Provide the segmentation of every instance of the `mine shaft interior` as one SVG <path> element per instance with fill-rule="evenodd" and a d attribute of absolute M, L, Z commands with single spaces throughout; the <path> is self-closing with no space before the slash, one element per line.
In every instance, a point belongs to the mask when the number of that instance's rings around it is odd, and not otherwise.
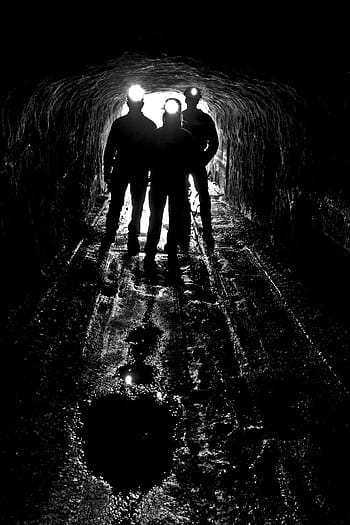
<path fill-rule="evenodd" d="M 56 9 L 57 24 L 41 23 L 34 7 L 24 16 L 9 12 L 8 23 L 1 36 L 3 81 L 0 87 L 1 130 L 0 229 L 2 265 L 1 282 L 1 386 L 4 405 L 0 446 L 6 487 L 0 497 L 4 523 L 41 525 L 150 524 L 334 524 L 349 523 L 347 496 L 349 452 L 350 327 L 346 305 L 350 290 L 349 156 L 347 138 L 349 119 L 349 76 L 344 33 L 328 13 L 327 24 L 307 23 L 306 16 L 290 29 L 262 18 L 250 24 L 223 20 L 206 22 L 202 29 L 184 22 L 172 30 L 129 29 L 130 13 L 116 19 L 125 21 L 125 27 L 114 28 L 102 10 L 89 11 L 89 23 Z M 201 108 L 214 119 L 220 145 L 208 168 L 215 249 L 209 252 L 203 239 L 198 195 L 191 184 L 191 235 L 189 251 L 179 255 L 179 274 L 169 271 L 165 246 L 170 217 L 164 214 L 155 275 L 148 276 L 143 265 L 149 213 L 147 193 L 141 224 L 139 255 L 127 256 L 128 223 L 132 205 L 128 191 L 116 239 L 101 262 L 97 259 L 111 196 L 103 177 L 103 154 L 113 121 L 126 113 L 125 94 L 131 84 L 141 84 L 145 91 L 144 113 L 160 127 L 165 98 L 178 97 L 183 107 L 185 87 L 195 84 L 202 92 Z"/>

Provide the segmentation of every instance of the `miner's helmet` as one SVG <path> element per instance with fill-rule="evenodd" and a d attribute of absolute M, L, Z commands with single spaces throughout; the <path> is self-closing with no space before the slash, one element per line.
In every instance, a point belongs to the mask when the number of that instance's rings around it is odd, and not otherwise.
<path fill-rule="evenodd" d="M 166 99 L 166 100 L 164 104 L 164 110 L 166 114 L 171 115 L 176 115 L 181 114 L 181 103 L 179 99 L 173 97 Z"/>
<path fill-rule="evenodd" d="M 144 103 L 144 93 L 145 95 L 144 89 L 138 84 L 136 84 L 129 87 L 127 94 L 127 102 L 130 108 L 132 106 L 137 107 L 142 107 Z"/>
<path fill-rule="evenodd" d="M 181 103 L 179 99 L 171 97 L 171 98 L 166 99 L 163 107 L 164 111 L 163 116 L 163 123 L 167 125 L 176 126 L 181 125 L 182 118 L 181 109 Z"/>
<path fill-rule="evenodd" d="M 194 100 L 199 101 L 202 95 L 200 89 L 195 87 L 187 87 L 184 92 L 184 95 L 186 99 L 190 99 Z"/>

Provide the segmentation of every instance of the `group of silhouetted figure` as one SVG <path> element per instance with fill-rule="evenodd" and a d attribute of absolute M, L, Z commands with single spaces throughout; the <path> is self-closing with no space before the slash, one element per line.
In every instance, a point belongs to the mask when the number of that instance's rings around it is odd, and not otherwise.
<path fill-rule="evenodd" d="M 128 113 L 116 119 L 111 126 L 104 153 L 104 178 L 111 195 L 106 221 L 105 234 L 99 250 L 100 258 L 106 253 L 115 240 L 126 191 L 129 185 L 132 205 L 131 218 L 128 227 L 128 239 L 127 248 L 129 256 L 137 255 L 140 250 L 139 238 L 141 218 L 148 184 L 150 178 L 149 201 L 150 215 L 145 248 L 144 267 L 149 270 L 155 267 L 155 258 L 161 233 L 164 210 L 167 200 L 169 220 L 166 244 L 164 248 L 168 255 L 169 265 L 176 265 L 178 250 L 188 251 L 191 231 L 191 207 L 189 199 L 189 175 L 192 175 L 194 185 L 199 197 L 199 202 L 204 242 L 209 250 L 214 248 L 211 219 L 211 200 L 209 195 L 207 165 L 216 153 L 219 145 L 217 132 L 213 119 L 206 113 L 197 107 L 201 97 L 201 91 L 195 87 L 188 87 L 184 92 L 186 107 L 182 112 L 181 101 L 176 98 L 168 98 L 164 103 L 162 120 L 164 124 L 158 128 L 154 122 L 143 114 L 142 109 L 144 105 L 144 90 L 136 84 L 129 89 L 127 97 Z"/>

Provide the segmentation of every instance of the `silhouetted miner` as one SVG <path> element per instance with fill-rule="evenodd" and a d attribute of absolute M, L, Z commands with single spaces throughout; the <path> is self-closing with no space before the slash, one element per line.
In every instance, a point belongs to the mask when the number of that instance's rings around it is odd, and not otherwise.
<path fill-rule="evenodd" d="M 170 98 L 165 101 L 163 117 L 163 126 L 158 129 L 154 136 L 153 158 L 151 169 L 151 180 L 149 196 L 150 217 L 145 248 L 146 257 L 144 261 L 145 269 L 149 270 L 154 268 L 156 254 L 162 226 L 162 222 L 165 205 L 168 197 L 169 227 L 167 237 L 167 243 L 168 261 L 170 266 L 176 265 L 178 248 L 181 234 L 181 222 L 183 218 L 184 204 L 186 197 L 186 180 L 191 169 L 198 161 L 198 148 L 190 132 L 182 128 L 181 103 L 177 98 Z"/>
<path fill-rule="evenodd" d="M 214 241 L 212 233 L 211 208 L 211 202 L 208 187 L 208 175 L 206 166 L 214 156 L 218 149 L 219 142 L 216 127 L 214 122 L 208 114 L 197 108 L 197 104 L 201 98 L 201 94 L 200 90 L 194 87 L 188 87 L 184 92 L 187 109 L 182 112 L 183 123 L 183 127 L 191 133 L 197 142 L 201 152 L 198 163 L 191 172 L 195 188 L 198 193 L 200 206 L 200 210 L 203 232 L 203 238 L 208 248 L 212 249 L 214 246 Z M 185 236 L 183 243 L 188 244 L 189 240 L 191 219 L 190 218 L 190 203 L 186 198 L 185 209 Z"/>
<path fill-rule="evenodd" d="M 131 220 L 128 226 L 128 254 L 133 255 L 138 254 L 140 248 L 139 244 L 140 222 L 147 188 L 150 165 L 150 150 L 152 139 L 157 127 L 153 121 L 143 115 L 142 110 L 144 103 L 144 90 L 136 84 L 129 89 L 127 97 L 127 104 L 130 111 L 125 115 L 116 119 L 113 123 L 108 137 L 104 155 L 104 179 L 111 194 L 111 198 L 106 219 L 106 228 L 105 235 L 100 248 L 100 255 L 106 252 L 116 239 L 116 234 L 119 224 L 120 215 L 124 202 L 126 190 L 129 184 L 132 204 Z"/>

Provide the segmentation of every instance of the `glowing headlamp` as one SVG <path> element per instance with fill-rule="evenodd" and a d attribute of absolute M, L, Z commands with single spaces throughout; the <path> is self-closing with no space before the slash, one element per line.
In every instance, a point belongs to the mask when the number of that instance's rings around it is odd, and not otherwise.
<path fill-rule="evenodd" d="M 201 98 L 201 93 L 199 89 L 195 87 L 189 87 L 185 90 L 184 94 L 186 98 L 192 98 L 197 99 Z"/>
<path fill-rule="evenodd" d="M 164 108 L 165 112 L 171 115 L 174 115 L 181 112 L 181 104 L 179 100 L 170 98 L 172 99 L 168 99 L 165 101 Z"/>
<path fill-rule="evenodd" d="M 140 85 L 134 85 L 130 87 L 128 91 L 128 97 L 131 101 L 135 102 L 139 102 L 143 100 L 144 96 L 144 92 L 145 93 L 143 89 Z"/>

